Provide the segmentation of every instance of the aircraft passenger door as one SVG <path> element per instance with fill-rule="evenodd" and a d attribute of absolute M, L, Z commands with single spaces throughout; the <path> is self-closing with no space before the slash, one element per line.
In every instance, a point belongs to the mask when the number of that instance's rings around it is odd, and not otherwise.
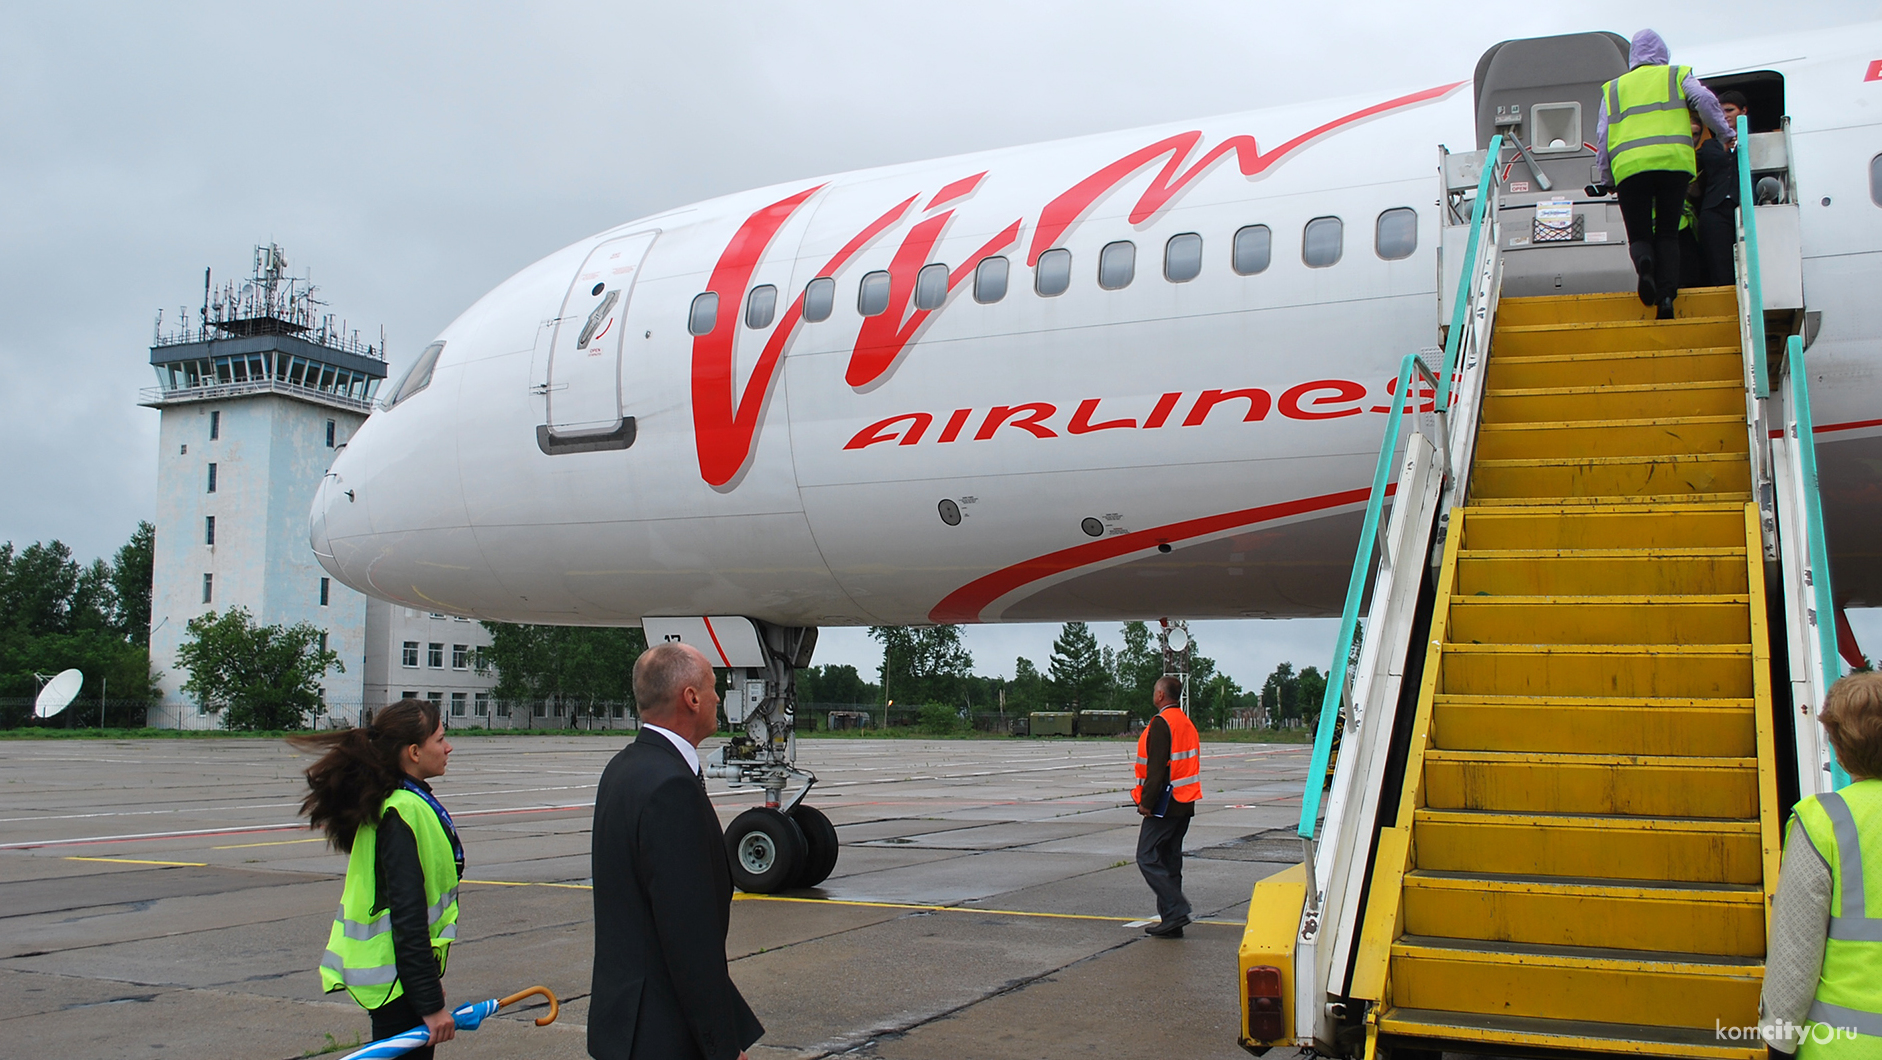
<path fill-rule="evenodd" d="M 623 415 L 623 341 L 627 309 L 640 266 L 658 231 L 647 231 L 608 240 L 591 251 L 572 282 L 554 324 L 545 382 L 546 422 L 537 428 L 539 448 L 548 455 L 628 448 L 635 435 L 634 418 Z"/>

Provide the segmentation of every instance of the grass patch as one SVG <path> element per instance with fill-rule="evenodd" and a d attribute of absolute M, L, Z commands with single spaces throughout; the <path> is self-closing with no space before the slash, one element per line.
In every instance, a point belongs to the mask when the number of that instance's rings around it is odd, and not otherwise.
<path fill-rule="evenodd" d="M 359 1048 L 363 1043 L 357 1031 L 350 1042 L 339 1041 L 331 1032 L 325 1032 L 325 1044 L 305 1051 L 301 1055 L 303 1060 L 308 1058 Z"/>

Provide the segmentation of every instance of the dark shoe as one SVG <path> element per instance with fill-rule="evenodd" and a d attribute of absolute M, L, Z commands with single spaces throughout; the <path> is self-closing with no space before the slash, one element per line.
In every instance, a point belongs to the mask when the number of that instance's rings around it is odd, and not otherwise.
<path fill-rule="evenodd" d="M 1179 916 L 1170 920 L 1163 920 L 1144 928 L 1145 934 L 1153 937 L 1164 938 L 1182 938 L 1184 926 L 1192 922 L 1189 916 Z"/>
<path fill-rule="evenodd" d="M 1675 313 L 1673 301 L 1669 299 L 1659 302 L 1656 317 L 1659 320 L 1670 320 L 1675 319 Z"/>
<path fill-rule="evenodd" d="M 1652 306 L 1658 301 L 1656 287 L 1651 274 L 1644 274 L 1639 276 L 1637 291 L 1638 296 L 1643 306 Z"/>

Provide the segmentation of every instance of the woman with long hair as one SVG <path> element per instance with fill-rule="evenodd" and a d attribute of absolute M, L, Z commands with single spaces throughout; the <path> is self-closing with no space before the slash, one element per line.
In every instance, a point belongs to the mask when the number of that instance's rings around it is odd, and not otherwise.
<path fill-rule="evenodd" d="M 370 1014 L 373 1040 L 408 1031 L 422 1023 L 431 1032 L 430 1044 L 407 1055 L 418 1060 L 430 1060 L 435 1044 L 455 1036 L 441 981 L 451 943 L 456 938 L 457 890 L 464 864 L 462 847 L 450 818 L 426 782 L 444 773 L 451 750 L 437 703 L 409 697 L 377 712 L 365 726 L 289 739 L 292 747 L 322 754 L 305 772 L 310 790 L 300 809 L 349 860 L 341 904 L 319 969 L 326 992 L 344 990 Z"/>

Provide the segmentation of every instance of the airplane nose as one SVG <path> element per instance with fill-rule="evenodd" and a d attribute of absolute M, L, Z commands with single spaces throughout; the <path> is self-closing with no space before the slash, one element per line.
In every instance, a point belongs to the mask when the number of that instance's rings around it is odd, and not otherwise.
<path fill-rule="evenodd" d="M 353 584 L 336 557 L 333 543 L 336 537 L 346 537 L 349 525 L 357 518 L 363 520 L 363 513 L 358 512 L 355 495 L 340 474 L 330 470 L 321 480 L 310 512 L 309 545 L 321 566 L 344 584 Z"/>

